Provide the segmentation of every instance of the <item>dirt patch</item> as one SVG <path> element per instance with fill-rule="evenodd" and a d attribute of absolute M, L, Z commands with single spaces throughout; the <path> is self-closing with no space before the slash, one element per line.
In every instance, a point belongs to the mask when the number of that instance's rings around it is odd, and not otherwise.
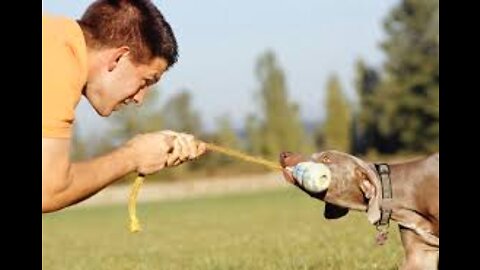
<path fill-rule="evenodd" d="M 214 178 L 203 178 L 164 183 L 148 183 L 148 178 L 144 183 L 138 196 L 138 202 L 142 202 L 168 200 L 198 197 L 220 194 L 266 190 L 285 188 L 289 186 L 280 173 L 272 173 L 270 174 Z M 77 205 L 72 207 L 85 207 L 98 205 L 121 204 L 127 204 L 131 185 L 115 185 L 106 188 L 97 194 Z"/>

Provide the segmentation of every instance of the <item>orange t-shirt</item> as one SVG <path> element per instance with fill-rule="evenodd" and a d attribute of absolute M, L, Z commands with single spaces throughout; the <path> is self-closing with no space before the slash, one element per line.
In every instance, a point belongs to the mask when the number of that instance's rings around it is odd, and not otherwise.
<path fill-rule="evenodd" d="M 43 15 L 42 18 L 42 137 L 61 138 L 70 138 L 72 135 L 72 128 L 74 119 L 75 108 L 80 100 L 82 89 L 86 83 L 87 75 L 87 52 L 86 45 L 82 30 L 75 20 L 55 16 Z"/>

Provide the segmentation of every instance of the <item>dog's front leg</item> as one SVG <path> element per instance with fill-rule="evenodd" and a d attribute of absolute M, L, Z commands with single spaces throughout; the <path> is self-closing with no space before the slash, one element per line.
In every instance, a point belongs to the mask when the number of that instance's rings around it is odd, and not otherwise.
<path fill-rule="evenodd" d="M 406 228 L 400 227 L 400 232 L 401 238 L 405 253 L 404 259 L 400 268 L 400 270 L 438 270 L 439 248 L 430 246 L 422 241 L 422 240 L 416 233 L 411 230 Z"/>

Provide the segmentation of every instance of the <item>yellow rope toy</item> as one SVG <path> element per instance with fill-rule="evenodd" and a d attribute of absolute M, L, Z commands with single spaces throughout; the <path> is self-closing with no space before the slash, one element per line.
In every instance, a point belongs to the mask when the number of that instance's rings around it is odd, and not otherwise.
<path fill-rule="evenodd" d="M 255 163 L 266 166 L 274 170 L 280 170 L 283 168 L 275 163 L 264 159 L 259 157 L 254 157 L 236 150 L 230 149 L 212 144 L 206 143 L 207 150 L 214 151 L 230 156 L 246 161 Z M 141 229 L 139 221 L 136 214 L 136 202 L 139 191 L 144 181 L 145 176 L 139 174 L 134 181 L 131 190 L 129 198 L 128 206 L 128 210 L 130 219 L 130 224 L 129 228 L 131 233 L 139 232 Z"/>

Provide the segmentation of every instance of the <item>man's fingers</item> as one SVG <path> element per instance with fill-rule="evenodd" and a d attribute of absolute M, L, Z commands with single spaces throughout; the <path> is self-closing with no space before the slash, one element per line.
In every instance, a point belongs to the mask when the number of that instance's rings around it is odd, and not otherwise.
<path fill-rule="evenodd" d="M 183 156 L 181 157 L 183 161 L 187 159 L 191 160 L 195 159 L 200 154 L 198 150 L 198 141 L 196 141 L 194 136 L 190 134 L 184 133 L 179 133 L 177 139 L 180 140 L 181 148 L 182 146 L 181 152 Z"/>
<path fill-rule="evenodd" d="M 167 158 L 167 166 L 173 166 L 175 162 L 176 161 L 178 160 L 180 155 L 179 150 L 180 152 L 181 148 L 180 144 L 178 140 L 174 140 L 173 149 L 174 150 L 170 153 L 169 154 Z"/>
<path fill-rule="evenodd" d="M 197 141 L 197 157 L 205 153 L 207 149 L 207 147 L 206 143 L 199 141 Z"/>
<path fill-rule="evenodd" d="M 172 137 L 177 137 L 179 134 L 180 133 L 169 130 L 165 130 L 158 132 L 165 135 L 174 136 Z"/>
<path fill-rule="evenodd" d="M 175 142 L 176 137 L 171 135 L 161 135 L 163 136 L 163 140 L 165 143 L 167 147 L 167 153 L 171 153 L 174 149 L 175 145 L 174 141 Z"/>
<path fill-rule="evenodd" d="M 168 155 L 166 164 L 169 166 L 175 166 L 187 160 L 192 160 L 205 153 L 207 149 L 206 144 L 203 142 L 196 140 L 194 136 L 190 134 L 184 133 L 180 133 L 169 130 L 165 130 L 158 133 L 163 135 L 165 139 L 166 143 L 169 147 Z"/>
<path fill-rule="evenodd" d="M 172 166 L 176 166 L 181 164 L 182 162 L 183 164 L 183 161 L 179 159 L 177 159 L 172 165 Z"/>
<path fill-rule="evenodd" d="M 197 143 L 193 135 L 186 134 L 184 137 L 185 138 L 188 149 L 188 154 L 189 152 L 188 158 L 191 160 L 195 159 L 198 156 Z"/>
<path fill-rule="evenodd" d="M 180 154 L 179 159 L 183 161 L 187 160 L 188 159 L 190 155 L 190 151 L 186 137 L 181 135 L 177 137 L 177 140 L 180 148 L 179 151 Z"/>

